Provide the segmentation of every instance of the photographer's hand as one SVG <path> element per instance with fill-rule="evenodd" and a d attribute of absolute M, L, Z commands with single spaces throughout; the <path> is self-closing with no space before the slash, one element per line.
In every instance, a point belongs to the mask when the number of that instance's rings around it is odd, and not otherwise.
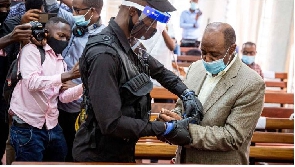
<path fill-rule="evenodd" d="M 40 17 L 39 14 L 39 13 L 43 12 L 38 9 L 32 9 L 28 11 L 22 16 L 21 21 L 22 25 L 24 23 L 29 23 L 31 21 L 38 21 Z"/>
<path fill-rule="evenodd" d="M 28 40 L 32 37 L 31 25 L 29 23 L 25 23 L 27 24 L 17 25 L 14 29 L 10 34 L 10 38 L 11 38 L 13 42 L 19 41 Z"/>
<path fill-rule="evenodd" d="M 1 38 L 0 47 L 1 49 L 7 46 L 13 42 L 21 42 L 30 40 L 30 39 L 32 35 L 31 26 L 28 22 L 27 24 L 17 25 L 12 32 L 5 36 Z"/>
<path fill-rule="evenodd" d="M 33 36 L 30 40 L 30 41 L 36 45 L 39 46 L 45 46 L 47 43 L 47 38 L 46 38 L 48 34 L 49 33 L 45 33 L 45 38 L 41 41 L 36 40 Z"/>

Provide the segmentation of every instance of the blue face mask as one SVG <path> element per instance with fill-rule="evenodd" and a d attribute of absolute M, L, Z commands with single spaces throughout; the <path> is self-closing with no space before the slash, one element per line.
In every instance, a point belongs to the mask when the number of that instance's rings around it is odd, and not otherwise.
<path fill-rule="evenodd" d="M 222 71 L 226 68 L 229 62 L 225 65 L 224 63 L 224 59 L 227 54 L 228 50 L 227 51 L 224 57 L 221 59 L 215 61 L 209 62 L 204 61 L 203 57 L 202 56 L 202 61 L 204 66 L 206 70 L 207 71 L 212 74 L 217 74 Z"/>
<path fill-rule="evenodd" d="M 190 9 L 193 10 L 197 10 L 198 8 L 198 3 L 192 2 L 191 1 L 191 5 Z"/>
<path fill-rule="evenodd" d="M 76 25 L 79 26 L 88 26 L 88 24 L 89 24 L 91 19 L 93 15 L 89 18 L 90 19 L 86 21 L 85 19 L 85 15 L 86 15 L 87 15 L 87 13 L 88 13 L 90 9 L 87 11 L 88 12 L 84 15 L 81 15 L 73 16 L 73 18 L 75 22 Z"/>
<path fill-rule="evenodd" d="M 242 60 L 245 64 L 249 65 L 255 62 L 255 56 L 250 56 L 244 55 L 242 56 Z"/>

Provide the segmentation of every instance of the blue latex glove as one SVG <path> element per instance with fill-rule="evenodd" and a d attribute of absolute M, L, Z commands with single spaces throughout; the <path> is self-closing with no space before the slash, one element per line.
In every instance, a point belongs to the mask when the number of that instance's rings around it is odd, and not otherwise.
<path fill-rule="evenodd" d="M 177 145 L 181 145 L 181 146 L 190 144 L 191 142 L 192 144 L 192 139 L 189 132 L 189 123 L 195 118 L 190 117 L 185 119 L 179 120 L 175 120 L 168 122 L 164 123 L 166 124 L 166 130 L 163 135 L 160 136 L 161 141 L 167 142 L 171 144 Z"/>
<path fill-rule="evenodd" d="M 168 134 L 172 131 L 174 127 L 172 122 L 167 122 L 165 123 L 166 125 L 166 130 L 163 135 L 167 135 Z"/>

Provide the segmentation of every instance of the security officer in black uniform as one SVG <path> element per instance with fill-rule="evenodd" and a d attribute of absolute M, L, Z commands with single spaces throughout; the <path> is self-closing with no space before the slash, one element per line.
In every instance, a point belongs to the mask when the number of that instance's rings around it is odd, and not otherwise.
<path fill-rule="evenodd" d="M 202 116 L 202 106 L 193 91 L 188 90 L 181 80 L 172 72 L 168 70 L 154 58 L 145 52 L 145 49 L 138 39 L 148 39 L 154 35 L 157 21 L 164 23 L 168 21 L 170 16 L 167 12 L 176 10 L 167 0 L 127 0 L 122 2 L 117 17 L 110 20 L 109 25 L 98 34 L 94 36 L 89 37 L 88 42 L 80 60 L 80 72 L 84 87 L 84 102 L 87 115 L 86 121 L 80 127 L 76 134 L 73 146 L 73 156 L 76 161 L 127 162 L 135 162 L 135 144 L 140 137 L 149 136 L 167 137 L 172 136 L 174 140 L 169 142 L 178 145 L 185 145 L 191 142 L 187 126 L 193 115 L 195 120 L 198 124 Z M 151 99 L 149 94 L 152 89 L 152 84 L 150 77 L 155 79 L 171 92 L 177 95 L 183 100 L 185 113 L 184 118 L 180 121 L 165 122 L 155 121 L 149 121 L 149 114 L 151 107 Z"/>

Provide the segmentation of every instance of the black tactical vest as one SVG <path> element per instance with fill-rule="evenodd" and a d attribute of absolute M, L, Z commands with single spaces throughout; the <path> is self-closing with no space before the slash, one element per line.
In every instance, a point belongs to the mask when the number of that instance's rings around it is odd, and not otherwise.
<path fill-rule="evenodd" d="M 94 36 L 90 36 L 88 42 L 80 59 L 80 69 L 82 82 L 87 84 L 89 64 L 98 53 L 106 54 L 105 53 L 118 56 L 121 62 L 121 78 L 119 79 L 121 102 L 122 100 L 122 106 L 121 111 L 124 116 L 132 117 L 132 118 L 149 120 L 151 105 L 150 91 L 151 91 L 153 86 L 147 71 L 141 70 L 146 68 L 140 63 L 136 63 L 130 60 L 127 55 L 120 46 L 118 41 L 113 34 L 104 31 L 104 34 L 98 34 Z M 118 138 L 101 134 L 98 128 L 96 134 L 96 144 L 95 155 L 82 161 L 96 161 L 119 162 L 135 162 L 135 145 L 138 139 L 133 138 L 127 139 Z M 90 115 L 94 115 L 91 105 L 91 99 L 89 99 L 89 106 L 87 111 Z M 86 96 L 88 95 L 88 85 L 84 84 Z M 92 54 L 90 48 L 96 46 L 95 53 Z M 87 52 L 88 57 L 85 56 Z M 86 122 L 90 120 L 87 118 Z M 95 117 L 91 118 L 95 120 Z"/>

